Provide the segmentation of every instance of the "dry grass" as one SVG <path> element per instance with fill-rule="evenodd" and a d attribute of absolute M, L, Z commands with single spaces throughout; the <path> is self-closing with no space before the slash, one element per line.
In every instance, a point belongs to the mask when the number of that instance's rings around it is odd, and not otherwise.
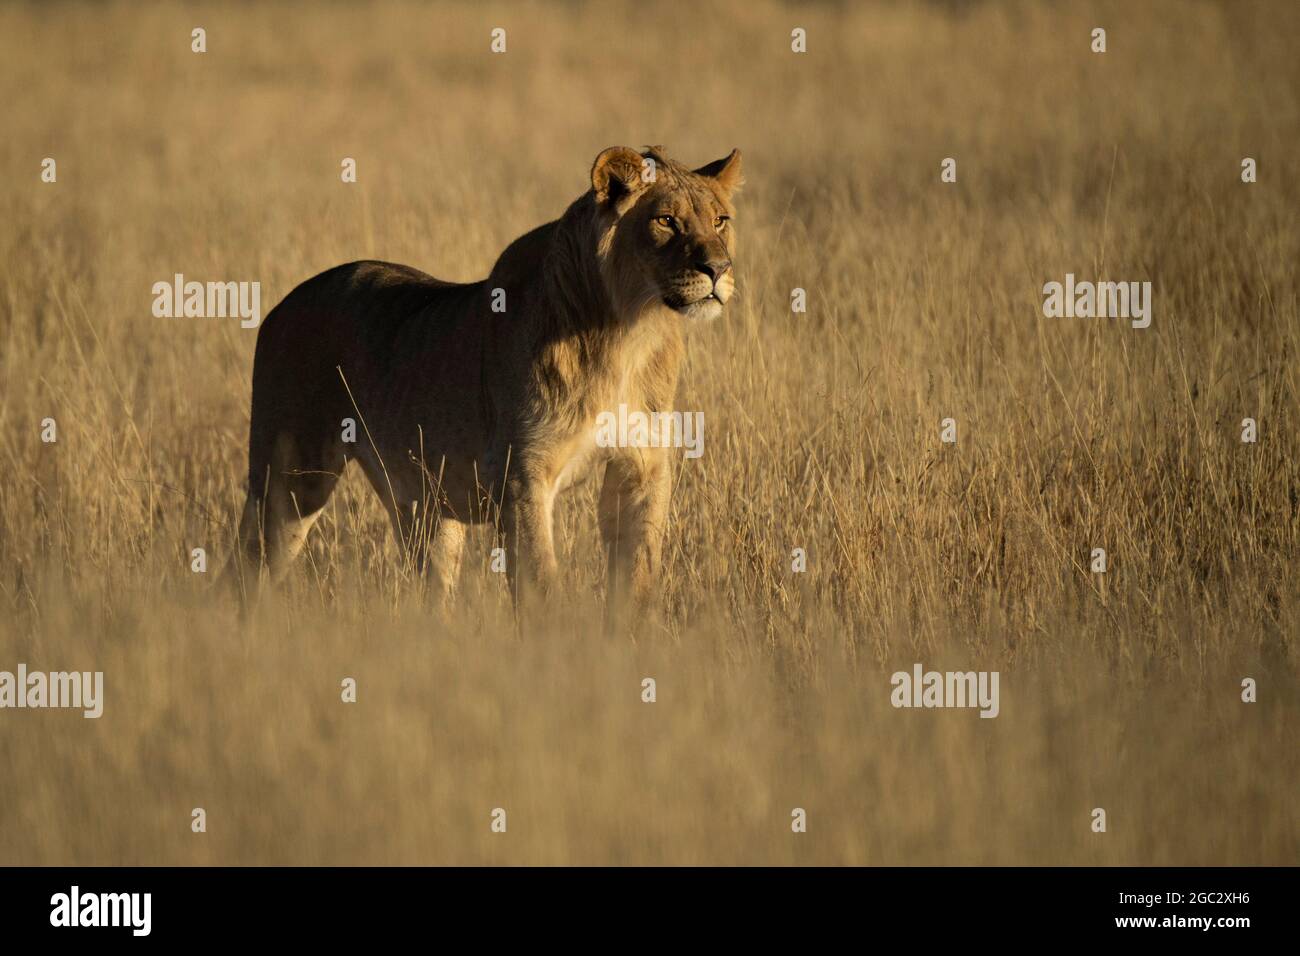
<path fill-rule="evenodd" d="M 1297 863 L 1299 487 L 1296 149 L 1300 139 L 1299 10 L 1277 3 L 771 5 L 683 4 L 647 20 L 643 4 L 512 6 L 33 5 L 0 7 L 5 134 L 0 142 L 0 461 L 0 668 L 103 669 L 108 693 L 102 720 L 49 710 L 0 712 L 0 863 Z M 355 473 L 332 504 L 293 583 L 245 624 L 188 569 L 192 546 L 224 556 L 242 489 L 253 334 L 231 320 L 153 319 L 151 284 L 169 277 L 262 281 L 264 312 L 301 279 L 340 262 L 374 255 L 457 280 L 482 276 L 506 241 L 563 210 L 600 147 L 661 142 L 689 162 L 744 148 L 749 182 L 740 207 L 742 297 L 726 320 L 695 337 L 679 406 L 706 412 L 706 456 L 684 465 L 674 497 L 661 628 L 634 640 L 599 636 L 593 489 L 581 489 L 561 513 L 559 537 L 575 591 L 549 619 L 517 630 L 480 536 L 467 556 L 461 606 L 451 622 L 430 614 L 398 563 L 379 504 Z M 1002 716 L 892 710 L 888 674 L 918 660 L 931 667 L 1002 671 Z M 1143 332 L 1114 320 L 1044 320 L 1039 289 L 1063 274 L 1154 282 L 1155 321 Z M 488 30 L 507 26 L 509 53 L 487 54 Z M 791 287 L 810 290 L 808 315 L 789 313 Z M 1104 578 L 1086 571 L 1093 546 L 1111 555 Z M 360 183 L 339 183 L 341 157 L 358 158 Z M 938 183 L 944 156 L 959 158 L 959 184 Z M 939 445 L 938 422 L 957 418 L 959 444 Z M 1108 28 L 1110 53 L 1087 51 L 1094 25 Z M 1242 676 L 1260 681 L 1259 704 L 1238 701 Z M 788 52 L 794 25 L 809 29 L 809 54 Z M 790 548 L 809 549 L 808 574 L 789 573 Z M 491 808 L 508 808 L 509 833 L 488 833 Z M 1260 183 L 1239 182 L 1241 157 L 1259 160 Z M 58 185 L 38 182 L 42 157 L 58 159 Z M 359 679 L 359 703 L 338 701 L 343 676 Z M 194 25 L 208 29 L 209 53 L 188 52 Z M 657 677 L 659 702 L 639 702 L 641 677 Z M 1091 834 L 1089 810 L 1107 808 L 1110 832 Z M 789 832 L 793 806 L 809 810 L 808 834 Z M 58 419 L 58 444 L 38 441 L 44 417 Z M 1259 420 L 1258 444 L 1238 440 L 1245 416 Z M 189 832 L 194 806 L 208 810 L 209 833 Z"/>

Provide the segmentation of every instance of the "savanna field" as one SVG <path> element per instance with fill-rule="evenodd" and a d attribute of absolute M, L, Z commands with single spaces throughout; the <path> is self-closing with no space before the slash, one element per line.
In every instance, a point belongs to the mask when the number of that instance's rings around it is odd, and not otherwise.
<path fill-rule="evenodd" d="M 1299 862 L 1300 406 L 1297 150 L 1300 146 L 1300 6 L 1279 2 L 708 4 L 9 4 L 0 8 L 0 668 L 104 671 L 103 717 L 67 710 L 0 710 L 0 864 L 1294 864 Z M 155 318 L 152 284 L 173 279 L 260 281 L 262 315 L 302 280 L 340 262 L 380 257 L 458 281 L 482 278 L 510 240 L 565 210 L 604 146 L 647 144 L 695 166 L 742 148 L 747 185 L 737 199 L 737 296 L 721 320 L 692 334 L 677 407 L 705 413 L 704 456 L 678 462 L 657 619 L 628 634 L 606 631 L 594 482 L 575 490 L 558 509 L 557 539 L 566 588 L 546 614 L 517 621 L 486 530 L 469 541 L 454 610 L 440 615 L 401 561 L 381 505 L 357 469 L 342 482 L 288 583 L 246 617 L 212 582 L 231 551 L 244 492 L 254 331 L 232 318 Z M 890 674 L 924 668 L 1001 673 L 1001 714 L 892 708 Z M 1152 322 L 1043 316 L 1043 284 L 1078 279 L 1152 282 Z M 494 27 L 507 29 L 507 53 L 489 51 Z M 1107 29 L 1107 52 L 1090 51 L 1092 28 Z M 508 832 L 490 832 L 493 809 L 508 811 Z M 341 182 L 342 158 L 356 159 L 357 183 Z M 807 833 L 791 833 L 792 809 L 807 811 Z M 791 52 L 793 28 L 807 30 L 807 53 Z M 1257 160 L 1258 182 L 1241 182 L 1245 157 Z M 206 29 L 207 52 L 191 52 L 193 28 Z M 807 312 L 791 312 L 793 288 L 806 289 Z M 939 180 L 946 157 L 957 159 L 957 182 Z M 57 160 L 57 182 L 42 182 L 43 158 Z"/>

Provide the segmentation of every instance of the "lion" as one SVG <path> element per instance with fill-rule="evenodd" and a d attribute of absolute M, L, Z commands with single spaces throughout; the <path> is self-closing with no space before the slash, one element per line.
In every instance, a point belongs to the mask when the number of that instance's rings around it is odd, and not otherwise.
<path fill-rule="evenodd" d="M 484 281 L 444 282 L 406 265 L 363 260 L 335 267 L 300 284 L 272 310 L 260 327 L 253 363 L 247 497 L 241 519 L 233 575 L 245 600 L 263 584 L 284 576 L 351 460 L 356 460 L 385 507 L 404 559 L 449 600 L 454 590 L 468 525 L 491 521 L 503 545 L 510 589 L 517 602 L 523 588 L 549 593 L 557 579 L 552 514 L 558 494 L 601 469 L 599 525 L 607 556 L 607 602 L 649 603 L 659 567 L 671 489 L 669 450 L 664 447 L 609 448 L 595 441 L 596 416 L 620 405 L 655 413 L 672 412 L 688 327 L 718 319 L 735 290 L 733 195 L 742 182 L 740 150 L 695 170 L 669 159 L 661 148 L 610 147 L 595 157 L 589 187 L 559 218 L 523 234 L 505 249 Z"/>

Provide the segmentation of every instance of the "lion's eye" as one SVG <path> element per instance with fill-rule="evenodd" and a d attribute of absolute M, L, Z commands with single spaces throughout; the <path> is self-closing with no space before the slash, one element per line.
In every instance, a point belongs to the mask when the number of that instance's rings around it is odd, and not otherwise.
<path fill-rule="evenodd" d="M 675 227 L 675 218 L 670 215 L 663 215 L 656 217 L 655 222 L 662 226 L 671 229 Z"/>
<path fill-rule="evenodd" d="M 721 230 L 726 223 L 730 221 L 730 216 L 721 215 L 714 218 L 713 224 L 716 230 Z"/>

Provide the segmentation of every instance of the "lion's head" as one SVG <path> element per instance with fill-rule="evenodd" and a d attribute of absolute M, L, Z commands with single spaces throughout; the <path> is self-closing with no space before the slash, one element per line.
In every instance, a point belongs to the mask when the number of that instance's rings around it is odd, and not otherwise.
<path fill-rule="evenodd" d="M 717 319 L 734 290 L 733 255 L 735 247 L 732 195 L 741 183 L 739 150 L 694 171 L 664 156 L 661 146 L 649 148 L 643 153 L 626 147 L 613 147 L 600 152 L 590 173 L 600 228 L 599 252 L 604 280 L 611 299 L 623 314 L 635 314 L 648 306 L 659 304 L 695 322 Z"/>

